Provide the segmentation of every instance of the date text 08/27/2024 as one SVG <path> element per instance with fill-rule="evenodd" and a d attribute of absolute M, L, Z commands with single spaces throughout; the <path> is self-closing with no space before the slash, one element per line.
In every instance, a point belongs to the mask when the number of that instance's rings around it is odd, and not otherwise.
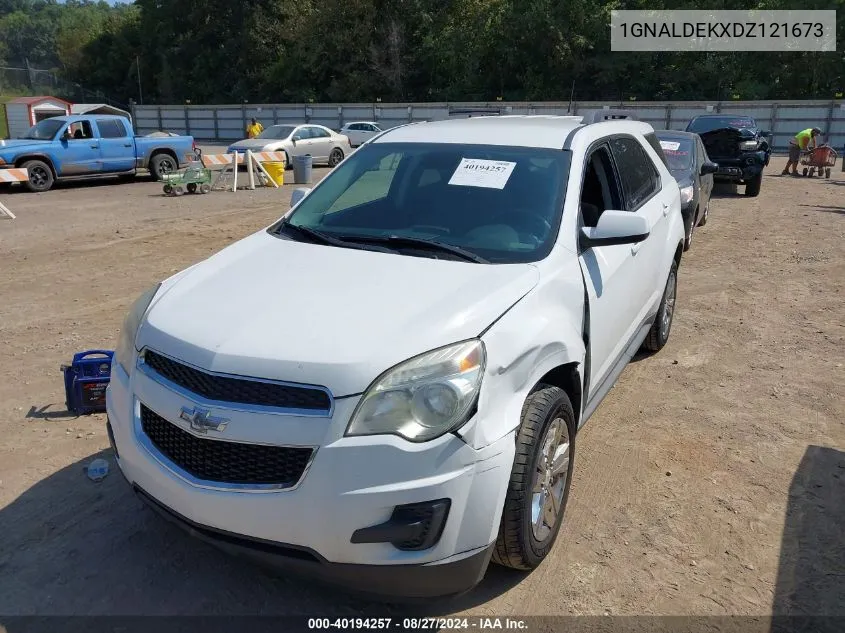
<path fill-rule="evenodd" d="M 454 618 L 309 618 L 307 624 L 308 630 L 450 630 L 524 630 L 528 627 L 524 619 L 514 618 L 480 617 L 472 618 L 457 617 Z"/>

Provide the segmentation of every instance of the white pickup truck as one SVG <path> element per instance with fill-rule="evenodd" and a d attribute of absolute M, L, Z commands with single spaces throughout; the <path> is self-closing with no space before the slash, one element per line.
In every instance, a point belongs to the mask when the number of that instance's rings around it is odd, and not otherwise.
<path fill-rule="evenodd" d="M 577 434 L 639 348 L 658 351 L 670 336 L 684 235 L 679 192 L 650 125 L 632 120 L 584 120 L 580 117 L 502 116 L 413 124 L 382 132 L 348 157 L 276 223 L 156 285 L 133 303 L 121 332 L 107 395 L 108 430 L 119 466 L 136 493 L 164 516 L 218 547 L 371 593 L 415 598 L 461 594 L 482 580 L 490 560 L 525 571 L 536 567 L 552 549 L 563 518 L 571 480 Z"/>

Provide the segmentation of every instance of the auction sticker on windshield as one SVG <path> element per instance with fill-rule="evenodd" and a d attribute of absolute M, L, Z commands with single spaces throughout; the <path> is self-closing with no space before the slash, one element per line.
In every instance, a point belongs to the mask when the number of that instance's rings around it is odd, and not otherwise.
<path fill-rule="evenodd" d="M 660 145 L 663 150 L 676 151 L 680 148 L 680 143 L 678 142 L 664 141 L 660 141 Z"/>
<path fill-rule="evenodd" d="M 507 183 L 511 174 L 516 166 L 515 162 L 463 158 L 447 184 L 498 189 L 503 189 Z"/>

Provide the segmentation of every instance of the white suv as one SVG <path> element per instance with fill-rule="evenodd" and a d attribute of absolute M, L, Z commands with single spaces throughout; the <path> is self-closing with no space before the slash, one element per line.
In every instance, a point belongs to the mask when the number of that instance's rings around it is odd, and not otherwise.
<path fill-rule="evenodd" d="M 660 350 L 670 334 L 684 234 L 678 190 L 649 124 L 627 120 L 586 123 L 579 117 L 506 116 L 412 124 L 383 132 L 352 154 L 276 223 L 155 286 L 133 304 L 121 333 L 107 397 L 109 433 L 120 468 L 138 495 L 163 515 L 218 546 L 371 593 L 420 598 L 461 593 L 481 581 L 490 560 L 526 571 L 538 565 L 552 548 L 563 517 L 571 479 L 576 435 L 638 349 Z"/>

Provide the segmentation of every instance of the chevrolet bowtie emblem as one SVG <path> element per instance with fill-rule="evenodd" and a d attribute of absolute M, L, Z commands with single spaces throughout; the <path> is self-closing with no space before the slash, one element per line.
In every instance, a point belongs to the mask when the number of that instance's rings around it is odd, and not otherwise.
<path fill-rule="evenodd" d="M 215 417 L 210 415 L 210 411 L 198 407 L 190 408 L 182 407 L 180 414 L 180 418 L 190 423 L 191 428 L 201 433 L 206 433 L 210 430 L 217 431 L 223 431 L 229 422 L 229 418 Z"/>

